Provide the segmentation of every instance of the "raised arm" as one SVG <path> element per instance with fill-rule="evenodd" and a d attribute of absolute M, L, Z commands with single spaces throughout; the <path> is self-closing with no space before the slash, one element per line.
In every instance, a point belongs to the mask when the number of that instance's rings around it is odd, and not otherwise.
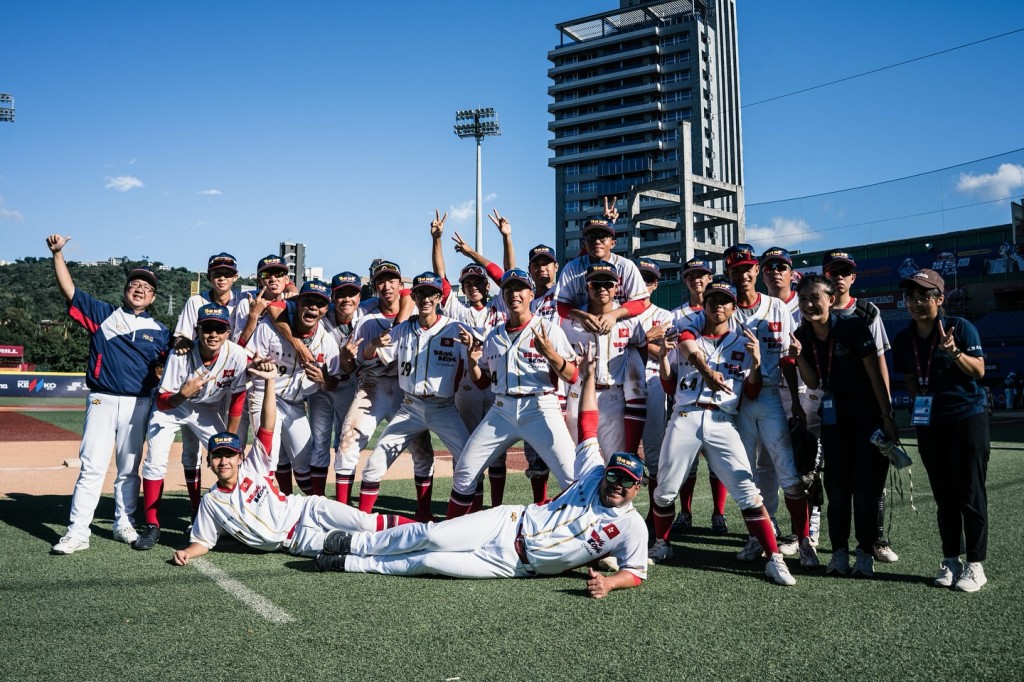
<path fill-rule="evenodd" d="M 447 217 L 447 212 L 442 216 L 437 208 L 435 210 L 435 219 L 431 223 L 432 251 L 432 264 L 434 272 L 444 279 L 446 275 L 445 265 L 444 261 L 442 240 L 444 224 Z"/>
<path fill-rule="evenodd" d="M 66 300 L 70 302 L 73 298 L 75 293 L 75 286 L 65 261 L 62 250 L 71 237 L 67 237 L 57 234 L 52 234 L 46 238 L 47 245 L 53 256 L 53 261 L 55 274 L 59 289 Z"/>
<path fill-rule="evenodd" d="M 494 216 L 488 215 L 488 216 L 498 229 L 502 236 L 503 248 L 503 267 L 505 271 L 515 268 L 515 258 L 511 233 L 512 235 L 511 222 L 505 217 L 500 215 L 496 209 L 494 209 Z"/>

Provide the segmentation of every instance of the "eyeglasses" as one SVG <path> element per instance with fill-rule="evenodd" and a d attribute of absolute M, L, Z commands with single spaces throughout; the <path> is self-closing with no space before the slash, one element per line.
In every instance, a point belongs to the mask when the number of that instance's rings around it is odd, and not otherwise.
<path fill-rule="evenodd" d="M 208 276 L 212 279 L 230 278 L 235 276 L 236 272 L 232 270 L 228 269 L 218 269 L 210 272 Z"/>
<path fill-rule="evenodd" d="M 592 233 L 584 236 L 584 241 L 588 244 L 592 244 L 603 243 L 609 241 L 613 238 L 612 236 L 607 234 L 602 234 Z"/>
<path fill-rule="evenodd" d="M 830 279 L 843 278 L 849 277 L 853 274 L 853 270 L 848 268 L 836 268 L 825 271 L 825 276 Z"/>
<path fill-rule="evenodd" d="M 930 304 L 929 303 L 934 300 L 938 300 L 934 296 L 930 295 L 924 296 L 905 296 L 903 299 L 906 305 L 913 305 L 917 306 Z"/>
<path fill-rule="evenodd" d="M 199 328 L 202 333 L 209 333 L 224 334 L 228 332 L 229 328 L 227 325 L 211 323 L 204 323 L 199 325 Z"/>
<path fill-rule="evenodd" d="M 260 274 L 260 279 L 278 279 L 282 278 L 287 277 L 288 273 L 287 271 L 266 271 Z"/>
<path fill-rule="evenodd" d="M 632 488 L 639 482 L 614 471 L 606 471 L 605 479 L 609 484 L 618 485 L 627 490 Z"/>
<path fill-rule="evenodd" d="M 773 262 L 763 266 L 763 270 L 768 271 L 773 271 L 784 272 L 791 269 L 789 265 L 785 263 L 779 262 Z"/>
<path fill-rule="evenodd" d="M 612 289 L 617 285 L 613 282 L 609 281 L 592 281 L 587 284 L 592 288 L 600 290 L 607 289 Z"/>
<path fill-rule="evenodd" d="M 134 280 L 126 286 L 128 290 L 140 290 L 145 293 L 152 293 L 155 291 L 154 287 L 139 280 Z"/>

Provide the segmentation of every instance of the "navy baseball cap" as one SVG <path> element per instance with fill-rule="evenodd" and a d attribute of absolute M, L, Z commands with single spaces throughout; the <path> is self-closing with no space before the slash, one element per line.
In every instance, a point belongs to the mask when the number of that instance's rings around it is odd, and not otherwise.
<path fill-rule="evenodd" d="M 325 282 L 320 280 L 315 279 L 304 282 L 299 292 L 299 296 L 314 296 L 324 298 L 324 305 L 329 304 L 331 299 L 331 291 Z"/>
<path fill-rule="evenodd" d="M 723 295 L 728 297 L 735 303 L 737 300 L 737 294 L 735 286 L 726 279 L 720 277 L 712 280 L 708 285 L 703 293 L 703 297 L 705 301 L 713 295 Z"/>
<path fill-rule="evenodd" d="M 141 279 L 151 284 L 155 289 L 157 285 L 157 278 L 154 272 L 148 268 L 144 267 L 137 267 L 130 270 L 127 276 L 127 282 L 129 283 L 135 280 Z"/>
<path fill-rule="evenodd" d="M 411 289 L 414 292 L 419 289 L 432 289 L 439 293 L 443 292 L 442 281 L 441 277 L 436 273 L 428 271 L 420 274 L 413 278 Z"/>
<path fill-rule="evenodd" d="M 208 273 L 216 269 L 231 269 L 236 275 L 238 271 L 237 262 L 234 256 L 225 252 L 221 252 L 221 253 L 211 256 L 208 261 Z"/>
<path fill-rule="evenodd" d="M 361 280 L 359 276 L 354 273 L 349 271 L 345 271 L 335 275 L 332 279 L 331 286 L 332 293 L 335 293 L 341 289 L 348 288 L 352 288 L 358 291 L 361 291 Z"/>
<path fill-rule="evenodd" d="M 207 446 L 208 453 L 211 454 L 218 451 L 227 450 L 240 455 L 242 452 L 240 440 L 237 434 L 230 432 L 220 432 L 210 437 Z"/>
<path fill-rule="evenodd" d="M 601 260 L 589 266 L 586 271 L 585 278 L 586 282 L 601 280 L 608 281 L 619 282 L 619 277 L 615 268 L 611 263 Z"/>
<path fill-rule="evenodd" d="M 542 244 L 536 246 L 530 250 L 528 263 L 532 263 L 536 258 L 545 258 L 556 262 L 555 251 L 551 247 Z"/>
<path fill-rule="evenodd" d="M 287 262 L 282 257 L 271 254 L 261 259 L 258 264 L 257 273 L 259 275 L 268 270 L 283 270 L 287 273 L 289 270 Z"/>
<path fill-rule="evenodd" d="M 758 264 L 757 258 L 754 254 L 754 250 L 751 245 L 744 243 L 739 243 L 728 247 L 725 251 L 725 260 L 726 268 L 748 265 L 754 265 Z"/>
<path fill-rule="evenodd" d="M 822 262 L 822 270 L 826 271 L 836 265 L 846 265 L 855 270 L 857 266 L 855 261 L 850 253 L 842 250 L 833 250 L 824 254 Z"/>
<path fill-rule="evenodd" d="M 601 231 L 615 238 L 615 230 L 613 226 L 605 220 L 593 219 L 589 219 L 584 225 L 582 231 L 583 236 L 586 236 L 589 232 Z"/>
<path fill-rule="evenodd" d="M 626 452 L 614 452 L 605 468 L 608 471 L 614 470 L 623 472 L 636 481 L 641 481 L 644 476 L 644 462 L 637 454 Z"/>
<path fill-rule="evenodd" d="M 684 265 L 682 273 L 684 277 L 694 272 L 702 272 L 708 274 L 713 274 L 713 271 L 708 261 L 701 258 L 691 258 Z"/>
<path fill-rule="evenodd" d="M 762 265 L 772 261 L 780 261 L 785 263 L 790 266 L 793 264 L 791 255 L 789 251 L 783 248 L 773 246 L 768 249 L 761 255 L 760 260 Z"/>
<path fill-rule="evenodd" d="M 371 283 L 376 284 L 377 280 L 382 277 L 386 277 L 401 278 L 401 272 L 399 267 L 396 263 L 389 261 L 381 261 L 372 268 L 371 275 Z"/>
<path fill-rule="evenodd" d="M 502 277 L 499 286 L 503 289 L 515 282 L 520 282 L 524 284 L 532 290 L 534 287 L 534 282 L 528 273 L 524 270 L 520 268 L 513 268 L 506 271 Z"/>
<path fill-rule="evenodd" d="M 636 264 L 641 273 L 647 273 L 653 275 L 656 279 L 660 279 L 661 273 L 660 267 L 657 264 L 653 259 L 642 257 L 637 260 Z"/>
<path fill-rule="evenodd" d="M 230 315 L 228 309 L 224 306 L 212 303 L 208 303 L 199 308 L 197 318 L 197 325 L 206 322 L 214 322 L 221 323 L 230 327 Z"/>
<path fill-rule="evenodd" d="M 899 288 L 905 288 L 911 285 L 918 286 L 925 290 L 933 290 L 942 296 L 945 287 L 944 280 L 935 270 L 927 268 L 923 268 L 912 274 L 902 278 L 899 284 Z"/>
<path fill-rule="evenodd" d="M 485 269 L 479 265 L 475 264 L 469 264 L 462 269 L 459 276 L 459 283 L 470 277 L 477 277 L 487 280 L 487 274 Z"/>

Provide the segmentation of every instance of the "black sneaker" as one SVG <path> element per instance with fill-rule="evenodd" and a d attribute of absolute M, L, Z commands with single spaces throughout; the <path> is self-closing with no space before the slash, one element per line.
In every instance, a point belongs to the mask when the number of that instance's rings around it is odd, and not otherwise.
<path fill-rule="evenodd" d="M 160 527 L 154 524 L 145 524 L 137 527 L 138 536 L 136 540 L 132 543 L 132 547 L 137 550 L 148 550 L 153 548 L 158 542 L 160 538 Z"/>
<path fill-rule="evenodd" d="M 317 569 L 322 572 L 330 571 L 345 572 L 345 555 L 328 554 L 325 552 L 321 552 L 316 556 L 315 561 Z"/>
<path fill-rule="evenodd" d="M 349 554 L 351 545 L 352 533 L 339 530 L 334 530 L 326 534 L 323 549 L 323 553 L 330 555 L 338 555 L 343 556 Z"/>

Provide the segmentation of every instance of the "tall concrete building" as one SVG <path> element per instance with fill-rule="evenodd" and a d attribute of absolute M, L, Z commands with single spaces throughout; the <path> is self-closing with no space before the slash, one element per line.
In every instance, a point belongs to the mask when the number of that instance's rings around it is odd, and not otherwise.
<path fill-rule="evenodd" d="M 557 24 L 561 43 L 548 53 L 552 120 L 549 126 L 555 137 L 548 143 L 554 154 L 549 163 L 556 173 L 556 247 L 560 260 L 575 256 L 581 245 L 580 231 L 586 219 L 602 215 L 602 196 L 617 196 L 620 214 L 616 252 L 632 257 L 647 255 L 667 263 L 666 279 L 679 278 L 679 263 L 695 252 L 692 230 L 688 237 L 680 219 L 671 224 L 663 220 L 631 224 L 626 199 L 631 189 L 665 187 L 682 197 L 680 177 L 701 176 L 716 185 L 743 186 L 736 13 L 735 0 L 680 0 L 653 2 L 622 0 L 618 9 Z M 727 236 L 707 236 L 707 227 L 696 241 L 720 242 L 737 238 L 735 229 Z M 742 216 L 742 193 L 733 192 L 729 211 Z M 644 207 L 672 206 L 672 202 L 644 195 Z M 679 138 L 683 122 L 690 122 L 691 140 L 688 146 Z M 712 187 L 709 192 L 698 190 L 695 196 L 715 199 L 721 191 Z M 692 150 L 688 161 L 679 157 L 686 145 Z M 742 239 L 742 217 L 737 231 Z"/>
<path fill-rule="evenodd" d="M 280 242 L 279 255 L 287 262 L 289 270 L 289 275 L 297 287 L 301 287 L 305 280 L 306 267 L 305 262 L 305 253 L 306 247 L 305 243 L 284 242 Z"/>

